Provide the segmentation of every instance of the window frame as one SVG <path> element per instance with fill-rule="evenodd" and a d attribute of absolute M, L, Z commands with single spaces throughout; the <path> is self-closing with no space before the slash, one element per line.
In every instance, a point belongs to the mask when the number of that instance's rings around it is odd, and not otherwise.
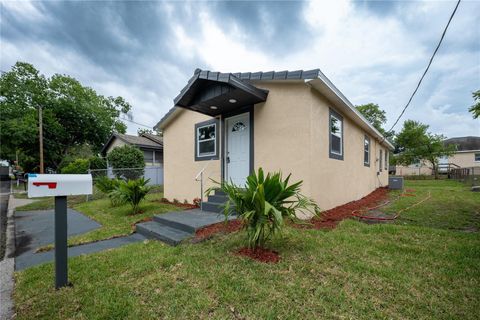
<path fill-rule="evenodd" d="M 363 154 L 363 158 L 364 166 L 369 167 L 370 167 L 371 159 L 370 154 L 371 156 L 371 140 L 369 136 L 365 135 L 364 137 Z M 365 150 L 366 142 L 368 142 L 368 150 Z M 365 161 L 365 157 L 366 153 L 368 154 L 367 159 L 369 160 Z"/>
<path fill-rule="evenodd" d="M 383 170 L 383 162 L 382 164 L 383 158 L 383 150 L 381 147 L 379 150 L 379 172 L 382 172 Z"/>
<path fill-rule="evenodd" d="M 384 168 L 387 172 L 388 170 L 388 160 L 389 154 L 388 149 L 385 149 L 384 152 L 385 152 L 384 156 L 384 160 L 385 162 L 384 164 Z"/>
<path fill-rule="evenodd" d="M 344 160 L 344 118 L 339 113 L 334 110 L 330 108 L 329 117 L 328 127 L 329 143 L 329 156 L 331 159 Z M 340 121 L 340 128 L 341 132 L 340 137 L 340 153 L 334 152 L 332 150 L 332 135 L 334 135 L 331 130 L 332 124 L 332 118 L 335 118 Z"/>
<path fill-rule="evenodd" d="M 474 152 L 474 162 L 480 162 L 480 152 Z M 479 158 L 478 159 L 477 161 L 477 154 Z"/>
<path fill-rule="evenodd" d="M 218 119 L 213 119 L 209 120 L 198 123 L 195 124 L 194 129 L 194 160 L 198 161 L 219 160 L 219 131 L 220 133 L 219 127 L 219 123 Z M 198 136 L 199 129 L 210 126 L 214 125 L 215 138 L 208 139 L 202 141 L 214 141 L 214 152 L 209 154 L 201 155 L 199 153 L 199 145 L 201 141 L 199 141 Z"/>

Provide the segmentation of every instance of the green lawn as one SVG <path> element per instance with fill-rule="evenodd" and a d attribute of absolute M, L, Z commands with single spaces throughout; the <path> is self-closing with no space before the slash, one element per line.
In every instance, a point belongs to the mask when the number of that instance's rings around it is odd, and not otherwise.
<path fill-rule="evenodd" d="M 18 319 L 160 319 L 274 319 L 477 319 L 480 306 L 480 236 L 478 232 L 467 232 L 459 230 L 478 222 L 475 218 L 480 210 L 480 195 L 471 193 L 463 185 L 449 182 L 407 182 L 407 187 L 416 189 L 418 194 L 431 190 L 432 198 L 404 215 L 397 224 L 379 225 L 368 225 L 352 220 L 345 221 L 332 231 L 294 229 L 288 227 L 283 237 L 276 237 L 269 246 L 280 252 L 282 259 L 279 264 L 264 264 L 231 254 L 244 244 L 244 233 L 239 233 L 216 237 L 209 241 L 194 245 L 187 243 L 174 248 L 155 241 L 147 241 L 100 253 L 70 259 L 70 278 L 74 286 L 57 291 L 53 289 L 53 264 L 41 265 L 16 274 L 15 299 Z M 414 197 L 405 197 L 392 205 L 391 211 L 408 206 Z M 466 224 L 457 215 L 473 218 L 473 222 Z M 441 217 L 429 211 L 442 208 Z"/>

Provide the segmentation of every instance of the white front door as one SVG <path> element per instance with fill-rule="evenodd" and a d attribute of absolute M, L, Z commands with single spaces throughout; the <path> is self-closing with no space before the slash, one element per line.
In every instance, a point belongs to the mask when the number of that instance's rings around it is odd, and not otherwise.
<path fill-rule="evenodd" d="M 246 177 L 250 174 L 250 128 L 249 113 L 245 113 L 240 115 L 234 116 L 226 119 L 226 160 L 225 158 L 226 166 L 226 180 L 240 186 L 244 186 L 246 182 Z"/>

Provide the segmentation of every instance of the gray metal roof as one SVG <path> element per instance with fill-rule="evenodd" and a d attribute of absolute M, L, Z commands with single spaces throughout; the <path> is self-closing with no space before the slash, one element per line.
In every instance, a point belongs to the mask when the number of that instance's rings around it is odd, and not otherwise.
<path fill-rule="evenodd" d="M 238 78 L 243 81 L 265 81 L 288 80 L 304 80 L 318 78 L 320 73 L 320 69 L 306 70 L 285 71 L 251 72 L 223 73 L 197 69 L 194 71 L 194 75 L 189 79 L 187 84 L 174 99 L 174 103 L 176 103 L 190 87 L 195 80 L 199 79 L 203 79 L 226 82 L 232 77 Z M 178 107 L 174 106 L 166 113 L 154 127 L 156 129 L 167 119 L 171 116 Z"/>
<path fill-rule="evenodd" d="M 448 145 L 453 144 L 457 146 L 457 151 L 459 151 L 480 150 L 480 137 L 476 136 L 468 136 L 464 137 L 456 137 L 444 140 L 444 143 Z"/>
<path fill-rule="evenodd" d="M 393 145 L 367 120 L 356 109 L 353 105 L 333 83 L 322 73 L 320 69 L 307 70 L 285 71 L 252 72 L 236 73 L 222 73 L 196 69 L 193 76 L 189 80 L 187 84 L 181 91 L 174 101 L 178 99 L 189 89 L 193 82 L 199 78 L 216 81 L 221 81 L 221 79 L 230 79 L 233 77 L 246 83 L 260 81 L 280 81 L 303 80 L 337 103 L 341 104 L 344 107 L 342 111 L 346 111 L 352 119 L 378 139 L 383 144 L 387 145 L 390 150 L 393 150 Z M 174 106 L 168 111 L 154 127 L 156 129 L 161 129 L 163 125 L 167 124 L 169 120 L 174 118 L 181 108 Z"/>

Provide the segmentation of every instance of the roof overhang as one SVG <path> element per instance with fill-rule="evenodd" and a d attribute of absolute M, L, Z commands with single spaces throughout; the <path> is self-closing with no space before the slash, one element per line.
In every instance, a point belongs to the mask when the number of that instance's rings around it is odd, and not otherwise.
<path fill-rule="evenodd" d="M 353 121 L 382 144 L 388 147 L 388 149 L 392 151 L 394 150 L 394 146 L 367 120 L 365 118 L 353 105 L 330 81 L 323 73 L 319 72 L 319 77 L 311 80 L 305 80 L 306 83 L 318 91 L 334 104 L 337 109 Z"/>
<path fill-rule="evenodd" d="M 241 80 L 232 74 L 228 73 L 224 73 L 201 71 L 194 75 L 187 85 L 174 100 L 175 107 L 183 108 L 194 111 L 214 117 L 219 115 L 228 113 L 243 106 L 252 105 L 266 101 L 268 91 L 261 89 Z"/>

